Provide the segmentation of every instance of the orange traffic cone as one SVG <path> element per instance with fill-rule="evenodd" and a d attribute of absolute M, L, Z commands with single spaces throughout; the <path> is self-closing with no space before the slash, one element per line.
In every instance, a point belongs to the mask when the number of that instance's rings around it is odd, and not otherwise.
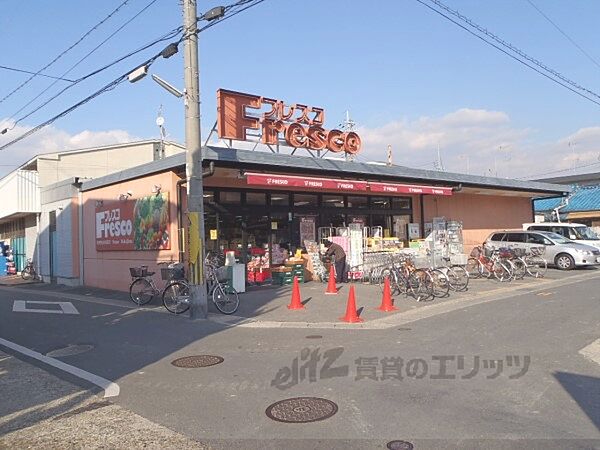
<path fill-rule="evenodd" d="M 287 307 L 289 309 L 303 309 L 305 308 L 301 301 L 299 284 L 297 275 L 296 277 L 295 275 L 293 282 L 293 286 L 291 302 Z"/>
<path fill-rule="evenodd" d="M 386 312 L 390 312 L 398 309 L 393 304 L 391 296 L 391 290 L 390 285 L 389 276 L 386 276 L 384 280 L 384 287 L 383 292 L 382 301 L 381 305 L 376 309 Z"/>
<path fill-rule="evenodd" d="M 337 294 L 338 292 L 336 284 L 336 280 L 334 268 L 333 263 L 330 267 L 330 270 L 328 284 L 325 293 L 327 295 Z"/>
<path fill-rule="evenodd" d="M 363 322 L 363 319 L 360 318 L 357 313 L 355 295 L 355 290 L 353 285 L 351 285 L 349 293 L 346 312 L 345 316 L 340 318 L 340 320 L 345 322 L 354 323 Z"/>

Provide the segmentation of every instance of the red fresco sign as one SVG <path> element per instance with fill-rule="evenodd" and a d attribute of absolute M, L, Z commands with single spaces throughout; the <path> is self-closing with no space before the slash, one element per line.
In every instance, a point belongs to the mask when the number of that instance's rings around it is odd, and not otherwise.
<path fill-rule="evenodd" d="M 299 187 L 311 189 L 324 189 L 350 191 L 366 191 L 367 187 L 367 182 L 360 181 L 332 179 L 308 177 L 263 174 L 247 173 L 247 185 L 291 187 Z"/>
<path fill-rule="evenodd" d="M 391 194 L 427 194 L 451 196 L 452 194 L 452 188 L 448 187 L 423 186 L 417 185 L 389 184 L 391 183 L 369 183 L 370 190 L 373 192 L 379 192 Z"/>
<path fill-rule="evenodd" d="M 349 154 L 357 154 L 361 148 L 361 140 L 358 134 L 352 131 L 346 132 L 337 129 L 327 130 L 323 127 L 325 115 L 323 108 L 298 104 L 287 105 L 283 101 L 255 95 L 221 89 L 217 91 L 218 112 L 217 117 L 217 130 L 220 138 L 243 141 L 248 139 L 247 130 L 260 130 L 261 142 L 268 145 L 277 145 L 281 134 L 289 146 L 296 148 L 303 148 L 315 150 L 328 150 L 334 153 L 345 152 Z M 261 111 L 263 107 L 270 109 Z"/>
<path fill-rule="evenodd" d="M 163 193 L 133 200 L 113 201 L 104 203 L 96 207 L 95 218 L 95 229 L 96 251 L 103 251 L 162 250 L 162 249 L 170 249 L 169 221 L 169 193 Z"/>

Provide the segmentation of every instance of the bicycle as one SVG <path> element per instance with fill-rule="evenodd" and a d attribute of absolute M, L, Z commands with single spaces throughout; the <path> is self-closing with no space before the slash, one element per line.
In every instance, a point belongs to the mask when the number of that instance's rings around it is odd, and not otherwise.
<path fill-rule="evenodd" d="M 451 265 L 438 268 L 445 275 L 448 280 L 449 286 L 452 290 L 459 292 L 465 291 L 468 289 L 469 279 L 470 279 L 468 271 L 463 266 L 456 264 L 451 264 Z M 449 264 L 452 258 L 447 257 L 442 258 Z"/>
<path fill-rule="evenodd" d="M 535 278 L 540 278 L 544 276 L 547 270 L 547 261 L 541 256 L 545 251 L 545 247 L 541 246 L 542 247 L 532 247 L 529 252 L 521 249 L 520 255 L 518 259 L 521 260 L 525 267 L 527 274 Z"/>
<path fill-rule="evenodd" d="M 225 285 L 218 276 L 218 262 L 211 258 L 209 253 L 205 259 L 204 265 L 206 274 L 207 286 L 207 293 L 211 298 L 216 307 L 221 313 L 229 315 L 235 313 L 239 306 L 239 296 L 236 290 L 232 287 Z M 175 314 L 180 314 L 187 311 L 190 306 L 190 286 L 186 279 L 181 279 L 172 281 L 164 288 L 162 297 L 165 308 L 169 311 Z"/>
<path fill-rule="evenodd" d="M 474 248 L 471 254 L 472 256 L 468 258 L 466 269 L 470 277 L 478 278 L 483 277 L 489 279 L 493 276 L 500 282 L 511 280 L 513 275 L 511 270 L 503 263 L 499 260 L 499 252 L 495 250 L 491 250 L 491 257 L 485 256 L 483 248 L 480 246 Z"/>
<path fill-rule="evenodd" d="M 385 282 L 385 278 L 389 277 L 392 295 L 397 295 L 401 294 L 408 295 L 409 293 L 418 301 L 424 301 L 434 297 L 435 283 L 433 276 L 428 272 L 423 269 L 417 269 L 409 257 L 400 257 L 397 261 L 392 260 L 391 266 L 382 270 L 381 277 L 379 283 L 382 290 Z"/>
<path fill-rule="evenodd" d="M 31 258 L 29 258 L 26 265 L 21 272 L 21 276 L 23 280 L 28 280 L 30 279 L 37 280 L 38 278 L 37 272 Z"/>
<path fill-rule="evenodd" d="M 130 298 L 136 305 L 141 306 L 151 302 L 155 295 L 160 295 L 162 290 L 158 289 L 152 277 L 156 272 L 148 272 L 148 266 L 130 268 L 130 274 L 133 280 L 129 289 Z M 167 268 L 161 268 L 161 276 L 164 281 L 171 281 L 175 279 L 184 279 L 184 271 L 183 264 L 171 262 L 159 262 L 158 265 L 167 265 Z"/>

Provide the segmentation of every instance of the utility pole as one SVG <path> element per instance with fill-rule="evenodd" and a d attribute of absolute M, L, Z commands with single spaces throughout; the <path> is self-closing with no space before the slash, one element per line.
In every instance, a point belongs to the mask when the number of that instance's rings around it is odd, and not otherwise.
<path fill-rule="evenodd" d="M 185 96 L 185 135 L 186 157 L 187 198 L 189 224 L 188 231 L 188 246 L 190 293 L 190 319 L 206 318 L 208 313 L 207 295 L 205 287 L 204 260 L 204 218 L 202 164 L 202 156 L 200 126 L 200 104 L 198 50 L 197 15 L 197 7 L 196 0 L 183 0 L 184 64 Z"/>

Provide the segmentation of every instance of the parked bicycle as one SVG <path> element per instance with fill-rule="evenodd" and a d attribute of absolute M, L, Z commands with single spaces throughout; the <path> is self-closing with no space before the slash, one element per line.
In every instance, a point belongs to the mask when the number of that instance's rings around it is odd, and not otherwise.
<path fill-rule="evenodd" d="M 221 313 L 229 315 L 235 313 L 239 306 L 239 296 L 237 292 L 233 287 L 226 284 L 225 279 L 218 276 L 220 272 L 219 267 L 219 261 L 209 253 L 204 262 L 205 273 L 207 284 L 207 293 L 211 298 L 215 306 Z M 179 279 L 170 282 L 165 288 L 163 292 L 163 304 L 167 310 L 175 314 L 180 314 L 188 310 L 190 306 L 190 286 L 186 279 Z"/>
<path fill-rule="evenodd" d="M 29 279 L 37 280 L 38 278 L 37 272 L 34 264 L 32 259 L 30 258 L 29 258 L 26 265 L 21 272 L 21 276 L 23 280 L 31 280 Z"/>
<path fill-rule="evenodd" d="M 500 259 L 498 250 L 491 250 L 491 255 L 486 257 L 484 247 L 480 246 L 474 248 L 471 254 L 472 256 L 468 258 L 466 269 L 470 277 L 477 278 L 483 277 L 488 279 L 493 276 L 499 281 L 510 281 L 512 278 L 512 271 Z"/>
<path fill-rule="evenodd" d="M 133 280 L 129 290 L 131 300 L 136 304 L 140 306 L 150 303 L 155 296 L 162 294 L 164 297 L 164 289 L 161 291 L 156 285 L 153 278 L 154 272 L 148 272 L 148 266 L 143 266 L 130 268 L 130 273 Z M 161 268 L 161 278 L 165 281 L 171 281 L 185 278 L 183 264 L 175 262 L 159 262 L 158 266 L 167 265 L 167 268 Z"/>

